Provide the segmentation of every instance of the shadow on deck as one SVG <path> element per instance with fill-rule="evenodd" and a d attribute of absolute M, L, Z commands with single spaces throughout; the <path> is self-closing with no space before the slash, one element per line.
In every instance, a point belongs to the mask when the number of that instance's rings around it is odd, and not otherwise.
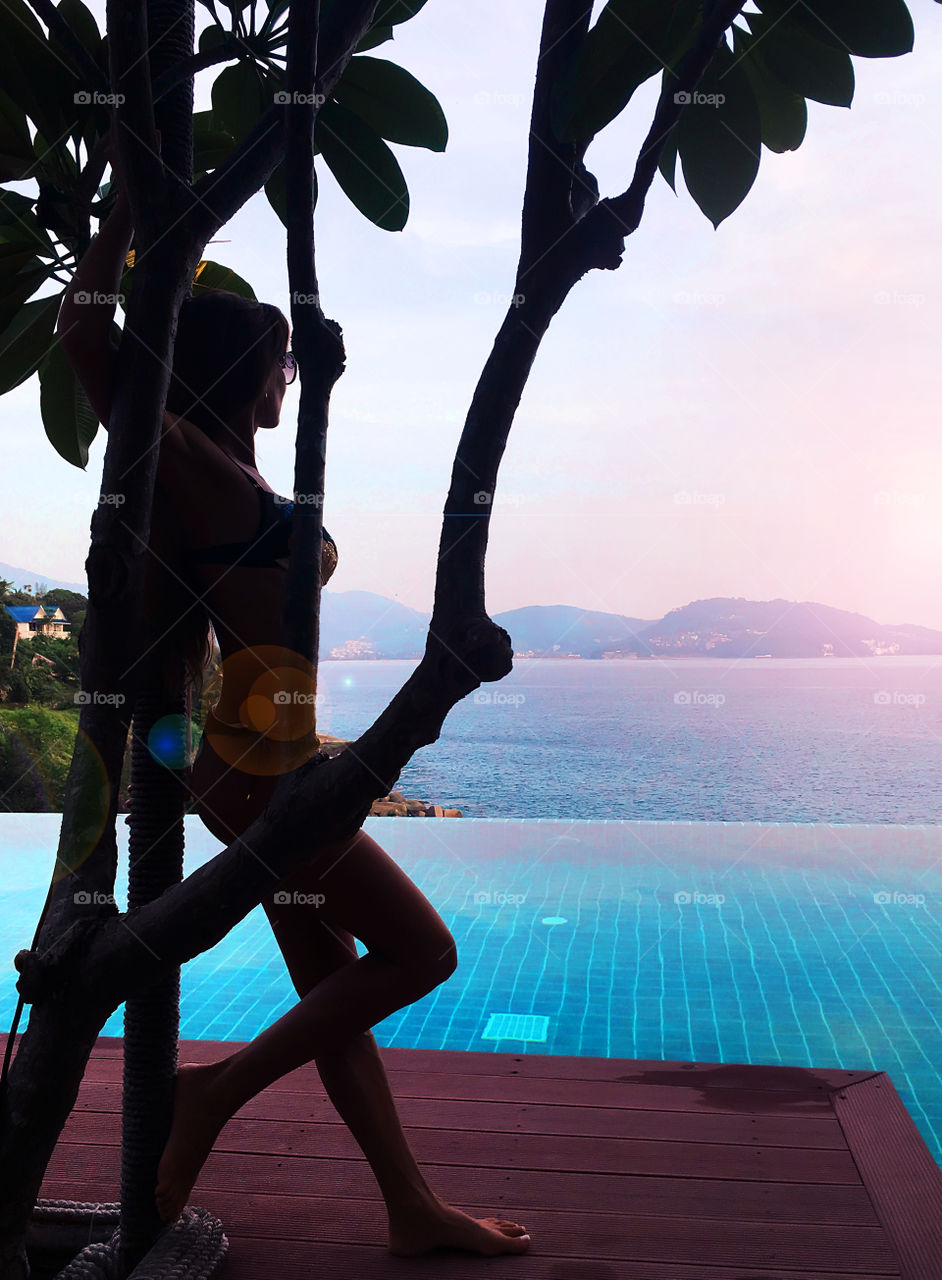
<path fill-rule="evenodd" d="M 425 1273 L 439 1280 L 483 1274 L 544 1280 L 730 1280 L 938 1280 L 942 1275 L 942 1175 L 886 1073 L 383 1048 L 381 1052 L 414 1154 L 436 1193 L 474 1216 L 507 1216 L 523 1223 L 533 1238 L 527 1255 L 486 1260 L 445 1250 L 419 1259 L 398 1259 L 386 1251 L 386 1213 L 369 1165 L 330 1104 L 313 1063 L 298 1069 L 253 1099 L 224 1130 L 197 1183 L 191 1201 L 220 1217 L 230 1242 L 220 1280 L 389 1278 Z M 109 1202 L 119 1197 L 122 1041 L 102 1036 L 89 1062 L 79 1098 L 48 1169 L 42 1197 Z M 182 1041 L 179 1061 L 213 1061 L 233 1051 L 234 1043 Z"/>

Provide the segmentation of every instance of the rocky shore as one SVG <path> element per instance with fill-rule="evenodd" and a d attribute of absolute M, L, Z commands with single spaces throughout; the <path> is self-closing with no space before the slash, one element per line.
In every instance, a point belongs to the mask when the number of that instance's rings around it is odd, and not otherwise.
<path fill-rule="evenodd" d="M 438 804 L 431 804 L 420 799 L 408 798 L 400 791 L 394 789 L 387 796 L 379 798 L 372 803 L 369 816 L 444 817 L 462 817 L 462 810 L 455 808 L 446 808 Z M 349 744 L 349 740 L 343 740 L 324 733 L 318 733 L 322 750 L 329 756 L 338 755 Z"/>

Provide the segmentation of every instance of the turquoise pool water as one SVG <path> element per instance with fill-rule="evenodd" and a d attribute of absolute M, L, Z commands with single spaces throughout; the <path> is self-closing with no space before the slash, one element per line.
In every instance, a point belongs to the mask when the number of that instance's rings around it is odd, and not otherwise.
<path fill-rule="evenodd" d="M 937 1162 L 942 1163 L 942 934 L 942 826 L 922 826 L 369 818 L 365 827 L 407 871 L 445 919 L 458 942 L 459 968 L 447 983 L 373 1028 L 380 1044 L 424 1048 L 884 1070 L 890 1075 Z M 249 1040 L 297 999 L 264 914 L 259 907 L 221 943 L 182 967 L 181 1035 L 184 1039 Z M 55 814 L 0 815 L 0 938 L 4 965 L 0 989 L 0 1025 L 8 1031 L 16 1001 L 13 953 L 29 945 L 48 884 L 60 820 Z M 186 818 L 188 872 L 221 848 L 196 819 Z M 125 902 L 127 826 L 118 825 L 122 872 L 116 890 L 120 905 Z M 122 1035 L 121 1009 L 103 1027 L 103 1034 Z"/>

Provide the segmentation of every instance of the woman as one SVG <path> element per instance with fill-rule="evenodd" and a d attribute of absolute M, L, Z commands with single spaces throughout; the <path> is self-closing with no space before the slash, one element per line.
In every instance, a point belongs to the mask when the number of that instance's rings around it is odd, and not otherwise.
<path fill-rule="evenodd" d="M 261 814 L 274 788 L 279 768 L 294 768 L 318 749 L 312 721 L 273 733 L 272 674 L 304 683 L 304 663 L 284 647 L 281 624 L 288 536 L 282 506 L 257 472 L 254 433 L 277 426 L 286 384 L 294 375 L 286 318 L 276 308 L 218 293 L 182 305 L 159 455 L 144 610 L 161 616 L 161 650 L 167 673 L 185 668 L 189 684 L 198 690 L 211 647 L 209 621 L 214 627 L 222 655 L 223 691 L 207 722 L 190 781 L 197 812 L 214 836 L 228 844 Z M 261 901 L 300 999 L 298 1004 L 240 1051 L 213 1065 L 182 1064 L 177 1072 L 171 1133 L 159 1165 L 156 1203 L 165 1222 L 176 1220 L 222 1127 L 252 1096 L 313 1057 L 332 1102 L 360 1145 L 376 1176 L 388 1211 L 390 1251 L 404 1256 L 449 1246 L 488 1255 L 525 1252 L 530 1242 L 522 1226 L 499 1218 L 474 1219 L 444 1202 L 427 1186 L 405 1139 L 370 1027 L 434 989 L 456 968 L 455 940 L 432 905 L 375 841 L 363 832 L 312 852 L 314 863 L 289 874 Z M 108 426 L 115 357 L 108 339 L 115 306 L 97 299 L 116 295 L 132 235 L 128 201 L 123 194 L 79 265 L 60 310 L 56 331 L 102 425 Z M 325 532 L 322 578 L 329 576 L 337 557 Z M 361 938 L 369 952 L 358 958 L 353 937 Z"/>

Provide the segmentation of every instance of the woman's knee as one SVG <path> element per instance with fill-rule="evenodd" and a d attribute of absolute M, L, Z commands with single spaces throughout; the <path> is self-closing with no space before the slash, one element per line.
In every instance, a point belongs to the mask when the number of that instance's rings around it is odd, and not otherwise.
<path fill-rule="evenodd" d="M 421 994 L 426 994 L 445 982 L 454 974 L 458 963 L 457 946 L 451 934 L 443 924 L 442 929 L 424 940 L 421 945 L 414 938 L 412 947 L 406 951 L 400 951 L 395 957 L 385 956 L 409 974 Z M 376 955 L 375 949 L 370 950 Z"/>

